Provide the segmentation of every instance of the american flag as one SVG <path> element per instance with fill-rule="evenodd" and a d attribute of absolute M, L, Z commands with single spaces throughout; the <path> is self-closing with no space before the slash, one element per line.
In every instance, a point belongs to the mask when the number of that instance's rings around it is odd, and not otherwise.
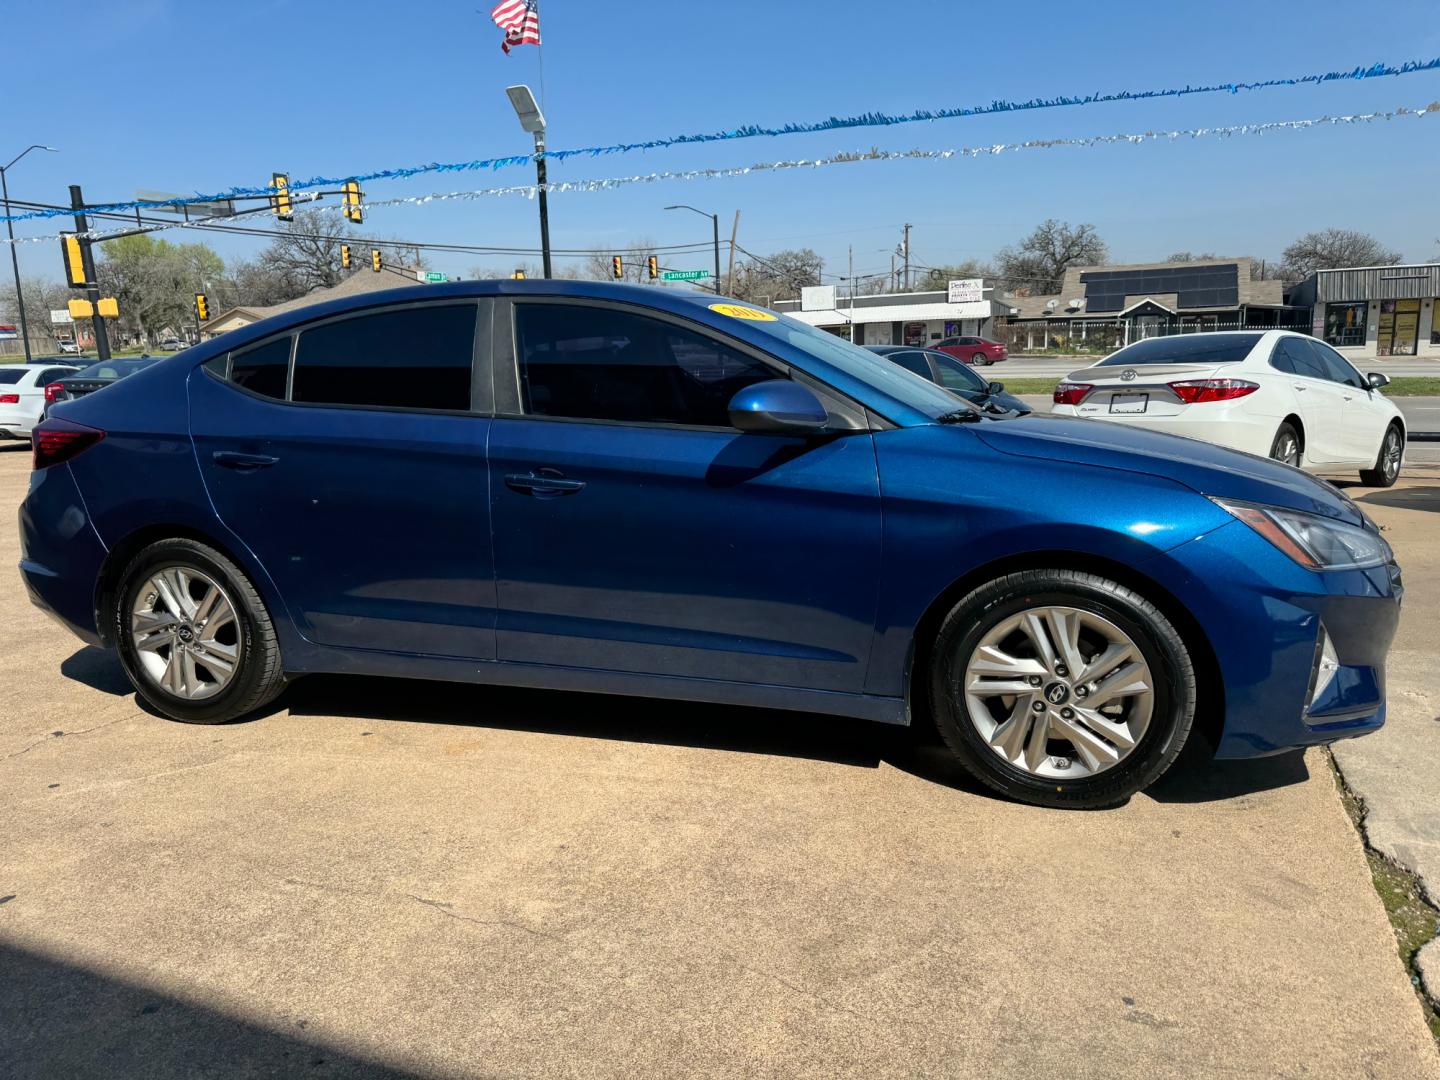
<path fill-rule="evenodd" d="M 538 0 L 500 0 L 491 13 L 492 20 L 506 33 L 502 42 L 502 50 L 508 55 L 511 46 L 529 44 L 539 46 L 541 42 L 539 29 Z"/>

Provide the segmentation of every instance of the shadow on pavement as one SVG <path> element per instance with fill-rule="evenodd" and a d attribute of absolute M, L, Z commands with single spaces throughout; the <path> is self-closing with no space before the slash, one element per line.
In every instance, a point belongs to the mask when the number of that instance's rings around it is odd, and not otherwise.
<path fill-rule="evenodd" d="M 1373 504 L 1404 509 L 1440 513 L 1440 487 L 1411 487 L 1376 490 L 1355 500 L 1362 504 Z"/>
<path fill-rule="evenodd" d="M 145 1078 L 149 1080 L 217 1076 L 368 1078 L 395 1080 L 419 1076 L 303 1038 L 304 1018 L 295 1019 L 296 1035 L 268 1029 L 209 1008 L 6 944 L 0 944 L 0 1016 L 4 1017 L 0 1049 L 0 1075 L 10 1080 L 86 1080 L 90 1078 Z M 19 895 L 0 908 L 0 927 L 6 908 L 17 908 L 27 900 Z"/>
<path fill-rule="evenodd" d="M 798 758 L 869 769 L 885 764 L 923 780 L 988 798 L 1003 798 L 970 776 L 944 747 L 928 723 L 912 729 L 818 714 L 636 697 L 359 676 L 315 675 L 298 680 L 272 705 L 243 724 L 286 710 L 293 716 L 340 717 L 472 727 Z M 1145 794 L 1164 803 L 1208 802 L 1303 782 L 1309 776 L 1301 752 L 1250 761 L 1215 761 L 1197 734 L 1171 770 Z M 95 689 L 119 696 L 133 692 L 114 653 L 86 646 L 61 664 L 62 673 Z M 157 715 L 137 698 L 138 707 Z"/>

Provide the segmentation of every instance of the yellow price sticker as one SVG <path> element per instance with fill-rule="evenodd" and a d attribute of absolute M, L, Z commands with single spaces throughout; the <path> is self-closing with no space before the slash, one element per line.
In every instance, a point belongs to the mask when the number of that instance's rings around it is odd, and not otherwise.
<path fill-rule="evenodd" d="M 732 318 L 755 321 L 777 321 L 777 317 L 765 311 L 737 304 L 718 303 L 710 305 L 710 310 Z"/>

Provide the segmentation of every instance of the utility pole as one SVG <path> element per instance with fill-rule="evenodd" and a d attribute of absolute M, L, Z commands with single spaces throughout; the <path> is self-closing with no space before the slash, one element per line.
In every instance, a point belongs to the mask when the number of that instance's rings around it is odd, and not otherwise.
<path fill-rule="evenodd" d="M 910 233 L 913 225 L 906 223 L 903 227 L 903 237 L 904 289 L 908 293 L 911 289 L 910 246 Z"/>
<path fill-rule="evenodd" d="M 890 259 L 889 290 L 893 294 L 896 290 L 896 277 L 895 256 L 892 251 Z"/>
<path fill-rule="evenodd" d="M 735 213 L 730 244 L 728 265 L 727 282 L 732 296 L 734 293 L 734 274 L 735 252 L 738 236 L 738 226 L 740 218 L 740 211 L 738 208 Z"/>
<path fill-rule="evenodd" d="M 82 264 L 86 280 L 85 291 L 93 310 L 92 325 L 96 343 L 98 360 L 103 361 L 110 359 L 111 354 L 104 317 L 99 314 L 99 300 L 100 294 L 94 260 L 91 240 L 85 236 L 88 230 L 87 218 L 83 212 L 84 202 L 80 185 L 70 185 L 71 206 L 74 211 L 74 220 L 81 252 Z"/>
<path fill-rule="evenodd" d="M 855 299 L 855 282 L 853 264 L 853 243 L 848 248 L 848 267 L 849 271 L 850 299 L 849 329 L 851 342 L 855 344 L 855 326 L 854 321 Z"/>

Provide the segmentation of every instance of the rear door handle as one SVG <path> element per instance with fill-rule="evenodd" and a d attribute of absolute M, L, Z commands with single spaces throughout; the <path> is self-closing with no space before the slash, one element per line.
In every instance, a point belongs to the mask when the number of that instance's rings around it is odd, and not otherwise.
<path fill-rule="evenodd" d="M 215 451 L 212 456 L 213 460 L 217 465 L 239 471 L 253 471 L 271 466 L 277 463 L 279 459 L 271 455 L 254 454 L 232 451 Z"/>
<path fill-rule="evenodd" d="M 517 473 L 506 474 L 505 484 L 513 490 L 540 498 L 549 498 L 577 493 L 585 488 L 585 482 L 566 478 L 557 470 L 550 468 L 542 468 L 525 474 Z"/>
<path fill-rule="evenodd" d="M 1300 392 L 1304 392 L 1308 389 L 1305 385 L 1297 384 L 1293 384 L 1293 389 Z"/>

